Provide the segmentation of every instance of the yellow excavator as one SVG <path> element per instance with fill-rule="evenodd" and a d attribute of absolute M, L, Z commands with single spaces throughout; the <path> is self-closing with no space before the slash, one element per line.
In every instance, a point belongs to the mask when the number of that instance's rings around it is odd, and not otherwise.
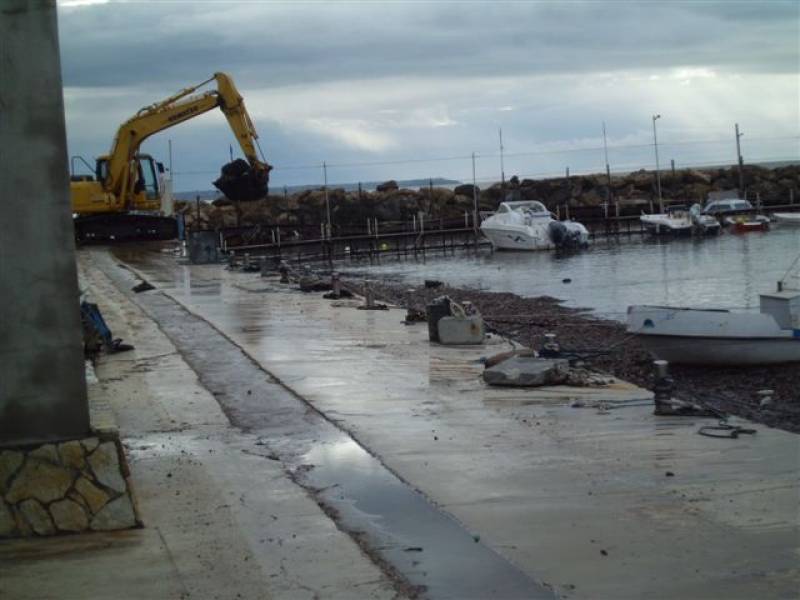
<path fill-rule="evenodd" d="M 247 160 L 238 159 L 223 166 L 221 175 L 213 184 L 230 199 L 236 202 L 261 199 L 267 196 L 270 166 L 263 158 L 255 129 L 243 101 L 230 76 L 224 73 L 215 73 L 211 78 L 197 85 L 184 89 L 164 100 L 143 108 L 119 127 L 109 154 L 97 158 L 93 175 L 72 175 L 70 185 L 76 237 L 79 242 L 142 239 L 173 239 L 177 230 L 175 219 L 161 214 L 163 165 L 146 154 L 139 153 L 140 146 L 149 136 L 184 122 L 216 108 L 221 108 Z M 196 93 L 201 87 L 216 81 L 216 88 L 202 93 Z"/>

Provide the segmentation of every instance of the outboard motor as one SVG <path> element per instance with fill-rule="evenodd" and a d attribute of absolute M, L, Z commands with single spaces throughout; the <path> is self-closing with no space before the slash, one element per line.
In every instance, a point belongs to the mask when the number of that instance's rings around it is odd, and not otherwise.
<path fill-rule="evenodd" d="M 588 230 L 580 223 L 569 221 L 564 222 L 556 221 L 551 221 L 548 226 L 548 232 L 553 243 L 558 248 L 580 248 L 588 245 Z"/>
<path fill-rule="evenodd" d="M 548 226 L 548 232 L 551 240 L 557 248 L 561 248 L 565 246 L 569 237 L 567 229 L 563 223 L 558 221 L 551 221 Z"/>

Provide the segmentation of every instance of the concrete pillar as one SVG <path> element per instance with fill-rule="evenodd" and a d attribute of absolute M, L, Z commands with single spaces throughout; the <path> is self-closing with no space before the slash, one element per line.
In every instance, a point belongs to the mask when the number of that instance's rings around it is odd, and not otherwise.
<path fill-rule="evenodd" d="M 0 5 L 0 184 L 2 195 L 0 219 L 0 441 L 0 446 L 82 437 L 88 433 L 89 427 L 70 198 L 55 0 L 1 0 Z"/>

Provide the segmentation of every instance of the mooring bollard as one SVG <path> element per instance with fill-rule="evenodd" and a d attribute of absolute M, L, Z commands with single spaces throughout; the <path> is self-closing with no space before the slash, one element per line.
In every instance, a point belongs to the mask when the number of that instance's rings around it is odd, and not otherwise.
<path fill-rule="evenodd" d="M 284 261 L 282 261 L 279 266 L 278 269 L 280 276 L 280 283 L 286 284 L 290 283 L 289 276 L 289 269 L 288 264 Z"/>
<path fill-rule="evenodd" d="M 245 270 L 249 270 L 251 266 L 250 258 L 250 254 L 249 253 L 245 253 L 243 259 L 243 269 Z"/>
<path fill-rule="evenodd" d="M 544 333 L 545 341 L 539 356 L 550 358 L 560 357 L 561 352 L 560 346 L 557 341 L 557 337 L 555 333 Z"/>
<path fill-rule="evenodd" d="M 368 309 L 373 309 L 375 306 L 374 293 L 371 287 L 371 282 L 368 280 L 364 280 L 363 284 L 365 301 L 365 307 Z"/>
<path fill-rule="evenodd" d="M 236 265 L 236 255 L 235 251 L 231 251 L 228 256 L 228 264 L 229 268 L 234 268 Z"/>
<path fill-rule="evenodd" d="M 259 259 L 260 277 L 267 277 L 269 274 L 269 262 L 266 256 Z"/>
<path fill-rule="evenodd" d="M 337 297 L 340 295 L 341 291 L 340 276 L 338 272 L 332 272 L 331 275 L 331 285 L 333 294 Z"/>
<path fill-rule="evenodd" d="M 672 403 L 672 399 L 674 388 L 674 381 L 669 375 L 669 363 L 664 360 L 655 360 L 653 362 L 655 373 L 655 382 L 653 390 L 654 394 L 655 408 L 654 415 L 669 415 L 673 414 Z"/>

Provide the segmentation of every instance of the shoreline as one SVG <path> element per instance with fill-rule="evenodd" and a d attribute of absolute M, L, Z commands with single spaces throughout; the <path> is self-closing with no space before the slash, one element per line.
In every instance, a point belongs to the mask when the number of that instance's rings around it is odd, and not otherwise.
<path fill-rule="evenodd" d="M 424 311 L 426 304 L 435 297 L 447 295 L 457 302 L 470 301 L 480 311 L 488 328 L 532 348 L 541 348 L 545 333 L 555 333 L 562 349 L 584 354 L 588 366 L 648 389 L 653 387 L 652 358 L 640 343 L 627 332 L 624 323 L 595 316 L 587 309 L 566 307 L 562 300 L 548 296 L 526 297 L 506 292 L 493 292 L 446 285 L 434 288 L 395 282 L 385 279 L 374 279 L 372 286 L 376 297 L 396 305 Z M 800 385 L 800 366 L 791 364 L 748 368 L 730 367 L 700 367 L 672 364 L 669 369 L 675 383 L 676 397 L 765 425 L 800 434 L 800 405 L 795 394 Z M 759 405 L 758 390 L 774 389 L 773 402 L 764 408 Z M 350 282 L 351 287 L 360 288 Z"/>

